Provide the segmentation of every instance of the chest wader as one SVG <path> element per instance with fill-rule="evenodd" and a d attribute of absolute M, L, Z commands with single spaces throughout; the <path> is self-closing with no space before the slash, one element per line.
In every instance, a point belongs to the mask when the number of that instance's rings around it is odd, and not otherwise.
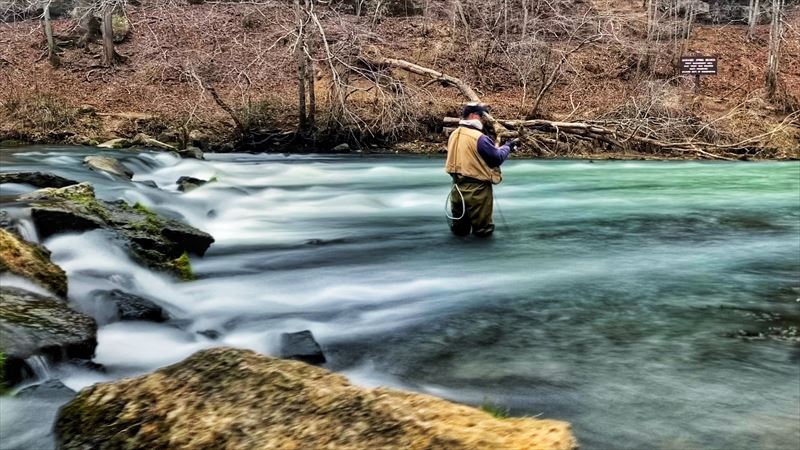
<path fill-rule="evenodd" d="M 455 235 L 465 236 L 472 232 L 475 236 L 484 237 L 491 235 L 495 228 L 492 220 L 493 202 L 493 192 L 492 183 L 462 176 L 457 174 L 452 174 L 453 184 L 449 199 L 451 213 L 448 217 L 451 230 Z"/>

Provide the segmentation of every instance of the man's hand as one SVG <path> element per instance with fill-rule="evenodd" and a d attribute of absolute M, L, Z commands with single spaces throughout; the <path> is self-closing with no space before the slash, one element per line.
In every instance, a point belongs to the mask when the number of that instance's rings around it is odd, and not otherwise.
<path fill-rule="evenodd" d="M 507 141 L 504 145 L 508 146 L 511 152 L 514 152 L 518 148 L 520 144 L 520 140 L 518 138 L 510 141 Z"/>

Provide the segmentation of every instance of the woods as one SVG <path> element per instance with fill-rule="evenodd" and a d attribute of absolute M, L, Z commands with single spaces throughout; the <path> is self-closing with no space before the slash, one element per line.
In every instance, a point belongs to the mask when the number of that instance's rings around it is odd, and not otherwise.
<path fill-rule="evenodd" d="M 227 116 L 239 148 L 296 144 L 312 147 L 335 146 L 339 143 L 388 145 L 422 137 L 432 142 L 461 102 L 478 98 L 493 105 L 504 122 L 496 122 L 497 137 L 526 133 L 527 150 L 538 156 L 585 154 L 595 151 L 634 152 L 678 156 L 686 152 L 702 157 L 727 158 L 765 156 L 793 137 L 797 123 L 797 57 L 781 47 L 797 45 L 797 32 L 786 20 L 797 9 L 794 1 L 715 2 L 666 0 L 573 2 L 564 0 L 501 0 L 488 5 L 471 0 L 411 2 L 355 1 L 329 4 L 306 0 L 206 4 L 202 1 L 148 0 L 128 4 L 127 0 L 3 0 L 0 4 L 6 32 L 23 27 L 29 19 L 39 18 L 48 61 L 57 72 L 121 83 L 135 89 L 147 77 L 170 93 L 157 94 L 171 100 L 166 126 L 180 135 L 161 139 L 188 146 L 190 132 L 219 114 Z M 697 46 L 720 23 L 743 41 L 767 50 L 761 65 L 761 89 L 749 82 L 711 83 L 712 92 L 691 95 L 690 79 L 679 74 L 680 56 L 701 51 Z M 766 107 L 781 111 L 766 125 L 749 125 L 748 136 L 733 122 L 750 119 L 747 110 Z M 738 69 L 723 59 L 721 78 Z M 0 68 L 8 81 L 17 75 L 6 65 Z M 133 71 L 140 80 L 133 84 L 121 81 Z M 769 17 L 768 37 L 758 27 Z M 581 124 L 570 128 L 542 124 Z M 448 85 L 456 87 L 463 97 L 456 97 Z M 517 124 L 514 130 L 505 129 L 502 123 Z M 710 105 L 714 102 L 726 104 L 725 109 Z M 764 98 L 764 106 L 753 103 Z"/>

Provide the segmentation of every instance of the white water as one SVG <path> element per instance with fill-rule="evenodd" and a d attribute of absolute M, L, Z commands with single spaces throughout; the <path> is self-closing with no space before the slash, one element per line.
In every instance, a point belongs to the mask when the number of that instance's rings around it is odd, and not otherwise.
<path fill-rule="evenodd" d="M 508 406 L 513 413 L 571 420 L 584 448 L 782 448 L 800 441 L 800 386 L 796 344 L 779 341 L 744 342 L 724 335 L 759 325 L 733 307 L 775 311 L 796 319 L 800 284 L 800 164 L 611 163 L 514 161 L 506 170 L 507 182 L 496 191 L 507 225 L 498 213 L 498 235 L 489 241 L 455 239 L 447 233 L 441 207 L 449 188 L 439 160 L 419 158 L 360 158 L 247 155 L 212 155 L 210 161 L 180 160 L 168 154 L 117 154 L 136 172 L 135 181 L 154 180 L 161 189 L 117 181 L 82 168 L 83 152 L 72 149 L 44 149 L 8 158 L 10 170 L 45 170 L 94 184 L 100 197 L 141 203 L 162 214 L 181 219 L 212 234 L 217 241 L 205 257 L 191 260 L 198 280 L 184 284 L 134 264 L 109 234 L 100 231 L 55 236 L 44 243 L 69 276 L 71 301 L 82 311 L 104 318 L 103 306 L 90 299 L 91 290 L 116 288 L 155 299 L 176 318 L 165 324 L 122 322 L 101 325 L 95 361 L 107 367 L 107 374 L 62 365 L 56 374 L 71 388 L 152 371 L 207 347 L 227 345 L 276 355 L 279 333 L 310 329 L 327 352 L 330 366 L 362 385 L 389 385 L 424 391 L 477 405 L 486 399 Z M 181 176 L 219 179 L 188 194 L 178 193 L 174 181 Z M 222 333 L 217 341 L 197 333 L 207 329 Z M 7 426 L 24 420 L 8 414 L 0 420 Z"/>

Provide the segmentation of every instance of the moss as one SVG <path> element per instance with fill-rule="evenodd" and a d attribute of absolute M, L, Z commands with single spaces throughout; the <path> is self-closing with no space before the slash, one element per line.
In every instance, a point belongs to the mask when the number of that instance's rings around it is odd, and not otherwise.
<path fill-rule="evenodd" d="M 190 259 L 187 253 L 185 251 L 182 255 L 171 262 L 171 265 L 181 280 L 188 281 L 194 280 L 195 278 L 192 268 Z"/>
<path fill-rule="evenodd" d="M 500 405 L 496 404 L 492 402 L 485 398 L 483 402 L 479 407 L 480 410 L 485 412 L 490 415 L 498 419 L 505 419 L 509 417 L 509 413 L 508 409 Z"/>
<path fill-rule="evenodd" d="M 51 262 L 49 255 L 43 248 L 25 241 L 15 235 L 4 230 L 0 229 L 0 269 L 9 271 L 17 275 L 27 278 L 48 289 L 59 296 L 65 297 L 67 293 L 67 280 L 66 275 L 62 269 Z"/>
<path fill-rule="evenodd" d="M 158 215 L 142 204 L 137 202 L 130 208 L 144 217 L 140 220 L 131 223 L 127 228 L 137 231 L 140 231 L 158 235 L 163 227 L 163 222 Z"/>
<path fill-rule="evenodd" d="M 219 181 L 219 180 L 218 176 L 215 175 L 210 178 L 209 178 L 208 182 L 211 183 L 211 182 L 215 182 Z"/>

